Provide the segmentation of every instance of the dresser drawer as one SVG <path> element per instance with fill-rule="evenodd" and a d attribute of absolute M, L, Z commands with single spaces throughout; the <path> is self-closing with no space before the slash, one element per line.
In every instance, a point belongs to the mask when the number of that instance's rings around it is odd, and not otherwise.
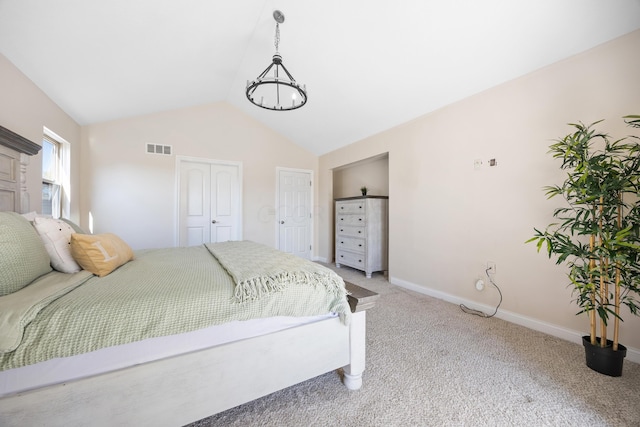
<path fill-rule="evenodd" d="M 361 269 L 365 268 L 364 256 L 361 254 L 359 254 L 338 250 L 336 254 L 336 263 L 341 264 L 347 265 L 356 268 Z"/>
<path fill-rule="evenodd" d="M 365 209 L 365 204 L 361 201 L 354 201 L 352 202 L 341 202 L 336 204 L 336 210 L 337 214 L 346 213 L 351 214 L 364 213 Z"/>
<path fill-rule="evenodd" d="M 355 226 L 343 225 L 337 224 L 337 236 L 365 237 L 365 228 L 361 226 Z"/>
<path fill-rule="evenodd" d="M 366 251 L 365 240 L 360 238 L 347 237 L 343 236 L 338 236 L 336 242 L 338 250 L 342 249 L 363 253 Z"/>
<path fill-rule="evenodd" d="M 366 220 L 365 215 L 352 215 L 337 215 L 336 223 L 338 226 L 343 225 L 366 225 Z"/>

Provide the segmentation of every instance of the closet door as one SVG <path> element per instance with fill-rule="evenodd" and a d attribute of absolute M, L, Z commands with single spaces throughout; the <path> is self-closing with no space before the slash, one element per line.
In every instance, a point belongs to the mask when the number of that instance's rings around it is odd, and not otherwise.
<path fill-rule="evenodd" d="M 211 161 L 196 159 L 178 159 L 179 164 L 178 231 L 178 246 L 191 246 L 200 245 L 207 242 L 218 242 L 241 239 L 241 165 L 236 163 Z"/>

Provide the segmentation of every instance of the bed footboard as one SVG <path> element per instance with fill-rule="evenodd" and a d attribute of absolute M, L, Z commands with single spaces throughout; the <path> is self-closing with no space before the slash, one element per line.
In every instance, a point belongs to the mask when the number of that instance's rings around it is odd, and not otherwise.
<path fill-rule="evenodd" d="M 220 345 L 215 347 L 74 381 L 7 396 L 0 399 L 0 426 L 46 425 L 51 426 L 79 426 L 148 425 L 169 426 L 184 425 L 340 368 L 344 369 L 344 384 L 350 389 L 360 389 L 365 365 L 365 343 L 366 315 L 364 298 L 359 302 L 351 287 L 352 323 L 346 328 L 337 317 L 245 340 Z"/>

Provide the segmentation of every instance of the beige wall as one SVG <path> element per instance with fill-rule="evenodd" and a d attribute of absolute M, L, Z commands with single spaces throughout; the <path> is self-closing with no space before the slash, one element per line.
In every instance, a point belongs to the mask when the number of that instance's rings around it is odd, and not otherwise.
<path fill-rule="evenodd" d="M 81 225 L 88 226 L 89 213 L 92 217 L 94 233 L 112 232 L 121 236 L 134 248 L 170 247 L 175 245 L 176 199 L 176 155 L 227 161 L 241 162 L 243 166 L 243 238 L 276 246 L 275 208 L 276 194 L 276 166 L 317 171 L 317 157 L 255 121 L 228 104 L 223 102 L 214 104 L 126 119 L 83 127 L 83 141 L 87 148 L 83 153 L 83 167 L 81 173 L 83 184 Z M 173 145 L 173 156 L 152 155 L 145 152 L 146 143 Z"/>
<path fill-rule="evenodd" d="M 524 243 L 532 234 L 534 227 L 543 227 L 550 223 L 555 201 L 546 201 L 542 187 L 560 182 L 562 177 L 557 164 L 546 152 L 551 141 L 569 132 L 567 123 L 579 120 L 587 123 L 606 118 L 602 128 L 617 137 L 633 132 L 619 119 L 625 114 L 640 114 L 640 30 L 626 36 L 518 79 L 491 89 L 405 124 L 320 157 L 319 203 L 329 209 L 333 196 L 332 169 L 383 153 L 389 152 L 390 240 L 389 276 L 392 282 L 454 301 L 467 301 L 485 307 L 495 307 L 500 296 L 490 287 L 480 294 L 473 286 L 476 279 L 482 277 L 485 263 L 493 260 L 497 265 L 496 282 L 505 296 L 501 309 L 505 318 L 570 336 L 587 331 L 589 321 L 583 316 L 574 316 L 578 310 L 567 287 L 566 270 Z M 640 319 L 626 314 L 621 339 L 625 345 L 640 349 Z M 320 258 L 332 259 L 331 235 L 333 227 L 328 219 L 320 224 Z M 487 160 L 497 158 L 497 167 L 488 167 Z M 484 161 L 480 169 L 474 169 L 475 158 Z"/>
<path fill-rule="evenodd" d="M 71 144 L 71 169 L 77 169 L 79 164 L 80 142 L 80 127 L 9 61 L 0 54 L 0 125 L 24 137 L 37 144 L 42 145 L 43 130 L 45 126 Z M 27 171 L 27 185 L 31 210 L 41 211 L 42 160 L 40 151 L 37 155 L 31 157 Z M 78 195 L 79 191 L 79 174 L 74 174 L 71 179 L 71 219 L 77 220 L 79 213 Z"/>
<path fill-rule="evenodd" d="M 89 227 L 89 212 L 93 217 L 93 232 L 115 232 L 136 248 L 173 246 L 175 229 L 175 155 L 242 162 L 243 166 L 243 226 L 244 238 L 275 246 L 276 167 L 281 167 L 311 170 L 317 176 L 317 157 L 262 125 L 225 103 L 215 104 L 80 127 L 9 61 L 0 54 L 0 124 L 40 145 L 45 126 L 71 144 L 71 218 L 85 228 Z M 41 211 L 41 153 L 30 158 L 27 181 L 32 210 Z M 148 155 L 145 151 L 145 143 L 173 145 L 173 156 Z"/>
<path fill-rule="evenodd" d="M 333 198 L 361 196 L 361 187 L 366 186 L 368 195 L 379 195 L 388 196 L 389 188 L 389 182 L 388 169 L 389 165 L 388 156 L 384 155 L 356 162 L 345 167 L 336 168 L 333 172 Z"/>

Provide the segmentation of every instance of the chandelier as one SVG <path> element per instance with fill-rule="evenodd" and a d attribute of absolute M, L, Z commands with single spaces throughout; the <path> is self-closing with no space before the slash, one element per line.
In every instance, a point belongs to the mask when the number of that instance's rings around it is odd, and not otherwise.
<path fill-rule="evenodd" d="M 273 17 L 276 22 L 275 41 L 275 53 L 272 58 L 272 62 L 254 81 L 247 81 L 246 94 L 249 101 L 262 108 L 277 111 L 293 110 L 301 107 L 306 104 L 307 98 L 306 85 L 299 85 L 283 64 L 281 56 L 278 51 L 280 39 L 279 24 L 284 23 L 284 14 L 278 10 L 274 10 Z"/>

